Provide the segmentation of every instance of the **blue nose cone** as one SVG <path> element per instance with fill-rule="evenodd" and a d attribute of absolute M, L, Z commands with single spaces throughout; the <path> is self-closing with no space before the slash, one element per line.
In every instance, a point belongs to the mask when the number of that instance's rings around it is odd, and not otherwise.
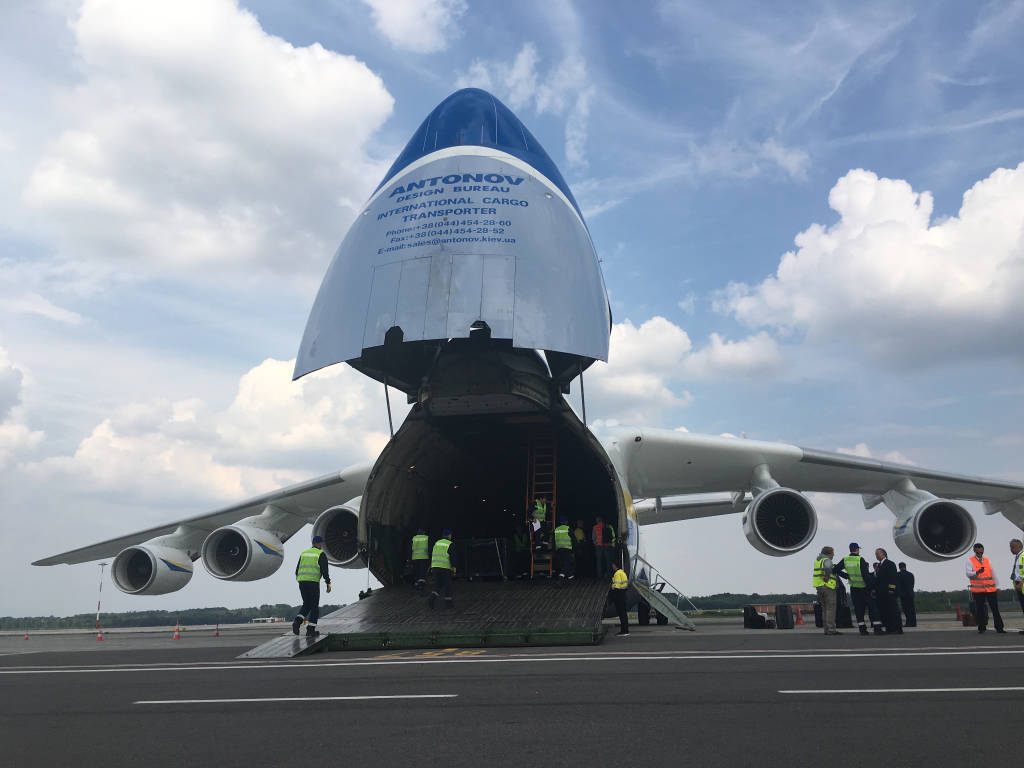
<path fill-rule="evenodd" d="M 424 120 L 379 185 L 378 190 L 409 165 L 423 157 L 442 149 L 467 145 L 491 148 L 507 153 L 526 162 L 558 187 L 579 213 L 579 208 L 567 184 L 556 166 L 539 142 L 509 108 L 487 91 L 475 88 L 466 88 L 455 92 L 442 101 Z"/>

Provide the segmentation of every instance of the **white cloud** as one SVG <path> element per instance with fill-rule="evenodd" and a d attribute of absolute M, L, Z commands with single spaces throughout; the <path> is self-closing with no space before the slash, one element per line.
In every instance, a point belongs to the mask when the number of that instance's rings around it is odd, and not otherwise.
<path fill-rule="evenodd" d="M 0 469 L 4 468 L 14 457 L 32 450 L 42 442 L 44 435 L 42 431 L 33 431 L 24 424 L 24 414 L 21 405 L 21 394 L 25 378 L 24 372 L 12 363 L 5 348 L 0 347 Z"/>
<path fill-rule="evenodd" d="M 255 17 L 231 0 L 188 0 L 162 4 L 86 1 L 72 22 L 81 80 L 73 90 L 60 96 L 68 124 L 37 162 L 23 193 L 24 202 L 57 232 L 62 253 L 68 260 L 90 260 L 137 272 L 207 269 L 236 270 L 248 275 L 260 269 L 286 274 L 318 274 L 337 238 L 382 171 L 382 166 L 367 156 L 368 139 L 390 114 L 393 101 L 379 77 L 354 58 L 331 52 L 316 44 L 298 48 L 263 31 Z"/>
<path fill-rule="evenodd" d="M 80 314 L 55 305 L 47 299 L 34 292 L 28 292 L 9 298 L 0 298 L 0 309 L 13 313 L 33 314 L 70 325 L 79 325 L 84 320 Z"/>
<path fill-rule="evenodd" d="M 356 462 L 375 459 L 388 437 L 381 427 L 386 418 L 380 398 L 370 396 L 376 384 L 347 366 L 333 366 L 294 382 L 290 381 L 294 361 L 267 360 L 241 376 L 236 397 L 228 408 L 219 413 L 197 398 L 175 401 L 160 399 L 125 405 L 96 425 L 71 455 L 50 457 L 23 467 L 25 476 L 39 482 L 59 481 L 64 488 L 91 494 L 129 494 L 141 504 L 208 503 L 240 499 Z"/>
<path fill-rule="evenodd" d="M 876 359 L 905 362 L 943 362 L 959 356 L 1020 356 L 1019 330 L 1024 324 L 1024 207 L 1024 163 L 1012 169 L 998 169 L 967 191 L 957 215 L 932 222 L 933 199 L 929 192 L 916 193 L 907 181 L 881 178 L 866 170 L 850 170 L 831 190 L 828 203 L 841 217 L 832 227 L 814 223 L 795 238 L 797 249 L 783 255 L 776 274 L 755 286 L 734 282 L 718 295 L 714 306 L 748 324 L 802 332 L 811 341 L 852 341 Z"/>
<path fill-rule="evenodd" d="M 419 53 L 431 53 L 446 49 L 450 38 L 457 35 L 459 18 L 468 10 L 465 0 L 363 0 L 371 9 L 377 30 L 396 47 Z"/>
<path fill-rule="evenodd" d="M 599 416 L 603 426 L 613 426 L 618 423 L 631 424 L 659 425 L 666 411 L 690 405 L 693 399 L 690 393 L 673 387 L 672 381 L 678 377 L 682 362 L 692 345 L 686 332 L 663 317 L 654 317 L 636 327 L 629 319 L 612 327 L 608 364 L 596 362 L 586 374 L 586 390 L 589 414 Z"/>
<path fill-rule="evenodd" d="M 706 378 L 748 376 L 773 374 L 781 365 L 782 357 L 775 339 L 765 332 L 760 332 L 743 340 L 734 342 L 725 340 L 717 333 L 711 333 L 708 345 L 688 356 L 683 363 L 683 371 L 687 377 Z"/>

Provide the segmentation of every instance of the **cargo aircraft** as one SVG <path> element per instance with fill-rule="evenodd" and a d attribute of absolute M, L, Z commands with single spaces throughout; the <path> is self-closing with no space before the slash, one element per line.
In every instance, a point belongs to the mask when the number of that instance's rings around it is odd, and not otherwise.
<path fill-rule="evenodd" d="M 113 556 L 112 580 L 125 594 L 158 595 L 185 588 L 199 559 L 217 580 L 250 581 L 269 577 L 283 565 L 283 544 L 309 523 L 324 540 L 330 564 L 344 568 L 368 568 L 384 586 L 401 582 L 409 540 L 421 525 L 435 537 L 446 527 L 462 536 L 506 538 L 538 497 L 572 520 L 600 515 L 620 532 L 620 553 L 634 572 L 639 569 L 639 526 L 734 513 L 749 544 L 768 556 L 789 556 L 809 545 L 817 530 L 816 511 L 804 492 L 859 493 L 867 509 L 882 504 L 893 513 L 895 545 L 908 557 L 932 562 L 961 557 L 976 540 L 976 522 L 958 500 L 983 501 L 987 514 L 999 513 L 1024 528 L 1024 485 L 920 468 L 785 444 L 645 428 L 621 428 L 598 440 L 576 413 L 564 397 L 596 360 L 607 361 L 612 318 L 600 265 L 580 208 L 558 169 L 532 134 L 506 106 L 484 90 L 466 89 L 451 94 L 429 114 L 360 212 L 333 258 L 312 309 L 297 355 L 294 378 L 340 362 L 406 394 L 410 411 L 377 459 L 208 512 L 39 560 L 34 565 L 75 564 Z"/>

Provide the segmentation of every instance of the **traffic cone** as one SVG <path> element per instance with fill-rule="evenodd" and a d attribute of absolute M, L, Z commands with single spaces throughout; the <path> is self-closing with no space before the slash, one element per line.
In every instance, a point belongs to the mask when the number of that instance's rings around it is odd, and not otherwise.
<path fill-rule="evenodd" d="M 27 630 L 25 631 L 24 640 L 28 641 L 29 637 Z"/>
<path fill-rule="evenodd" d="M 963 618 L 962 613 L 961 606 L 957 604 L 956 611 L 956 616 L 955 620 L 962 623 Z"/>
<path fill-rule="evenodd" d="M 97 626 L 97 632 L 96 641 L 99 642 L 104 641 L 103 633 L 101 628 Z"/>
<path fill-rule="evenodd" d="M 171 638 L 174 640 L 180 640 L 180 625 L 176 625 L 173 637 Z"/>
<path fill-rule="evenodd" d="M 220 637 L 219 626 L 219 622 L 216 626 L 214 637 Z"/>
<path fill-rule="evenodd" d="M 796 607 L 796 616 L 795 625 L 799 626 L 805 624 L 804 620 L 803 620 L 801 611 L 799 607 Z"/>

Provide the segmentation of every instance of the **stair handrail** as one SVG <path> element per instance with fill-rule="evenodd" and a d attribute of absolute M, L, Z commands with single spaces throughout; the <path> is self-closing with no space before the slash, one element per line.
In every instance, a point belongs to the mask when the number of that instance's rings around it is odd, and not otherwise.
<path fill-rule="evenodd" d="M 691 607 L 693 611 L 699 614 L 703 612 L 692 601 L 688 596 L 668 581 L 661 572 L 657 569 L 647 560 L 640 555 L 636 555 L 634 559 L 635 564 L 634 569 L 634 575 L 638 572 L 636 566 L 641 564 L 646 567 L 647 575 L 646 583 L 650 589 L 658 591 L 666 600 L 668 596 L 664 594 L 663 589 L 666 587 L 670 588 L 675 596 L 673 601 L 677 610 L 682 610 L 679 605 L 679 597 L 683 598 Z M 658 590 L 657 586 L 660 582 L 662 589 Z M 642 581 L 637 575 L 637 581 Z"/>

